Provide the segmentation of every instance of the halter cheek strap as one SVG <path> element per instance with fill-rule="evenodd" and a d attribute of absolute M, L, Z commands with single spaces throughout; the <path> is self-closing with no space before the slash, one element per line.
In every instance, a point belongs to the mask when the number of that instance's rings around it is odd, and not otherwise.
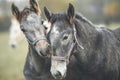
<path fill-rule="evenodd" d="M 38 38 L 34 41 L 33 41 L 32 45 L 35 45 L 38 41 L 42 40 L 46 40 L 47 41 L 46 37 L 42 36 L 43 37 Z"/>
<path fill-rule="evenodd" d="M 75 25 L 73 25 L 73 28 L 75 40 L 78 45 L 81 49 L 85 49 L 84 48 L 82 45 L 82 44 L 79 43 L 76 36 L 76 32 L 77 32 L 75 28 Z"/>
<path fill-rule="evenodd" d="M 72 44 L 69 51 L 68 50 L 68 55 L 66 56 L 67 60 L 67 64 L 69 64 L 70 56 L 71 58 L 74 47 L 76 43 L 75 41 L 73 44 L 72 42 Z"/>

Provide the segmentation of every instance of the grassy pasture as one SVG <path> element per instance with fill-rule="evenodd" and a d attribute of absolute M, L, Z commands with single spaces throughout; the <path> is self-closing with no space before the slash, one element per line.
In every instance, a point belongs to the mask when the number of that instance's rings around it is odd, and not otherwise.
<path fill-rule="evenodd" d="M 8 38 L 8 33 L 6 32 L 4 33 L 0 33 L 0 80 L 24 80 L 23 73 L 23 68 L 24 64 L 27 51 L 28 47 L 27 49 L 27 42 L 23 41 L 20 43 L 18 47 L 14 49 L 10 48 L 10 46 L 8 44 L 9 36 Z"/>

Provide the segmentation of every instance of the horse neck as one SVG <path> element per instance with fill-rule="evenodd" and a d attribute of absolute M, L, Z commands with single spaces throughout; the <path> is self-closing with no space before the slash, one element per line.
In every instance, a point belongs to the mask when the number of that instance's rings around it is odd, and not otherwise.
<path fill-rule="evenodd" d="M 88 62 L 90 60 L 86 60 L 89 59 L 90 56 L 91 58 L 92 53 L 92 49 L 91 49 L 94 45 L 95 40 L 97 35 L 97 31 L 93 24 L 89 22 L 88 23 L 84 21 L 77 19 L 76 18 L 75 25 L 77 33 L 76 34 L 77 42 L 78 40 L 76 51 L 77 54 L 75 54 L 78 60 L 81 61 L 86 62 L 84 61 Z M 81 48 L 81 46 L 80 48 L 78 44 L 80 44 L 84 49 Z"/>
<path fill-rule="evenodd" d="M 29 45 L 29 49 L 30 59 L 30 63 L 34 68 L 37 72 L 42 72 L 42 71 L 44 67 L 45 59 L 43 58 L 39 55 L 38 54 L 30 44 Z"/>

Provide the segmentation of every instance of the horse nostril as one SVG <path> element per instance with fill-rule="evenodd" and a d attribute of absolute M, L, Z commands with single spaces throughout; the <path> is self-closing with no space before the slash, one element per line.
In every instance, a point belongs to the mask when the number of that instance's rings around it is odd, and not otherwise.
<path fill-rule="evenodd" d="M 16 48 L 16 45 L 12 44 L 11 46 L 12 48 Z"/>
<path fill-rule="evenodd" d="M 50 49 L 49 51 L 50 47 L 51 46 L 47 45 L 46 48 L 40 51 L 42 55 L 42 56 L 47 57 L 51 56 L 50 55 Z"/>
<path fill-rule="evenodd" d="M 50 48 L 50 44 L 48 42 L 47 47 L 48 48 Z"/>
<path fill-rule="evenodd" d="M 48 45 L 49 46 L 50 46 L 49 42 Z"/>
<path fill-rule="evenodd" d="M 55 77 L 59 79 L 63 77 L 62 76 L 60 72 L 58 70 L 55 75 Z"/>

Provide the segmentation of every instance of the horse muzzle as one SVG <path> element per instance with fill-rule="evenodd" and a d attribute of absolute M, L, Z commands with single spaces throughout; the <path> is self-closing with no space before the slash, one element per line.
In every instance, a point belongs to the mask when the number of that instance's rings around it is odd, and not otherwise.
<path fill-rule="evenodd" d="M 67 62 L 65 61 L 63 61 L 51 60 L 51 71 L 50 69 L 52 76 L 56 79 L 64 79 L 66 77 L 67 67 Z"/>
<path fill-rule="evenodd" d="M 49 54 L 48 55 L 49 43 L 45 40 L 41 40 L 37 42 L 35 46 L 36 49 L 38 53 L 42 56 L 48 56 Z"/>

